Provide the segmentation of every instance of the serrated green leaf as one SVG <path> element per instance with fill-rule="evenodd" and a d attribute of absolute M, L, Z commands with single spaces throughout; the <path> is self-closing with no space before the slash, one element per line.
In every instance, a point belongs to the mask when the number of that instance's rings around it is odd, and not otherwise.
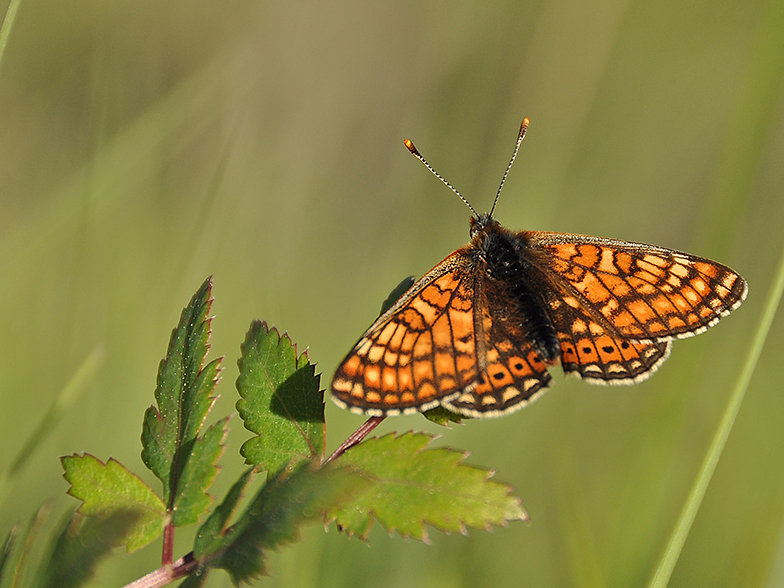
<path fill-rule="evenodd" d="M 196 559 L 201 561 L 225 547 L 224 533 L 229 523 L 234 516 L 240 501 L 252 481 L 255 470 L 251 468 L 245 472 L 231 488 L 222 502 L 202 525 L 195 539 L 193 552 Z"/>
<path fill-rule="evenodd" d="M 424 449 L 434 438 L 422 433 L 407 433 L 399 436 L 392 434 L 368 440 L 352 448 L 335 460 L 336 464 L 355 468 L 372 482 L 369 488 L 338 509 L 331 510 L 329 514 L 345 532 L 363 537 L 368 535 L 374 517 L 390 533 L 396 531 L 403 536 L 427 541 L 426 523 L 446 532 L 465 532 L 466 527 L 487 528 L 491 525 L 505 525 L 512 520 L 525 520 L 527 516 L 519 498 L 510 495 L 511 487 L 492 479 L 493 472 L 462 464 L 467 454 L 447 448 Z"/>
<path fill-rule="evenodd" d="M 41 588 L 75 588 L 82 585 L 91 577 L 98 562 L 107 555 L 113 546 L 120 544 L 130 531 L 138 523 L 139 511 L 118 510 L 102 516 L 82 517 L 78 514 L 66 517 L 59 533 L 51 548 L 48 556 L 44 560 L 39 568 L 39 576 L 35 585 Z"/>
<path fill-rule="evenodd" d="M 437 424 L 448 427 L 450 422 L 461 423 L 463 419 L 468 419 L 472 418 L 455 413 L 441 406 L 437 406 L 422 413 L 427 419 Z"/>
<path fill-rule="evenodd" d="M 215 400 L 212 394 L 218 379 L 220 359 L 214 360 L 205 366 L 204 361 L 209 348 L 210 320 L 207 316 L 211 305 L 211 278 L 207 278 L 183 311 L 178 325 L 172 333 L 166 357 L 162 360 L 159 368 L 155 395 L 157 406 L 150 407 L 145 413 L 142 437 L 142 458 L 145 464 L 161 481 L 164 487 L 163 497 L 169 511 L 174 513 L 175 524 L 196 521 L 211 500 L 206 491 L 215 474 L 203 475 L 213 470 L 221 451 L 202 451 L 206 446 L 197 447 L 201 442 L 197 438 L 205 419 Z M 182 480 L 187 471 L 191 475 L 188 480 Z M 205 444 L 213 449 L 214 441 Z M 203 484 L 201 488 L 195 485 L 197 480 Z M 203 463 L 192 463 L 198 460 L 208 460 Z M 194 508 L 194 512 L 188 512 L 187 508 Z M 187 492 L 187 496 L 181 496 L 182 492 Z M 201 492 L 203 496 L 195 498 Z"/>
<path fill-rule="evenodd" d="M 84 502 L 77 511 L 84 516 L 105 518 L 117 512 L 126 512 L 134 514 L 134 524 L 130 525 L 118 544 L 124 544 L 129 552 L 133 551 L 153 541 L 163 530 L 167 510 L 162 500 L 149 486 L 114 459 L 111 459 L 105 464 L 90 454 L 74 455 L 60 458 L 65 472 L 64 477 L 71 485 L 67 493 Z"/>
<path fill-rule="evenodd" d="M 320 388 L 319 378 L 305 353 L 297 357 L 297 350 L 286 333 L 281 337 L 276 329 L 269 329 L 265 322 L 253 321 L 242 347 L 242 354 L 239 361 L 240 375 L 237 381 L 237 387 L 241 397 L 236 406 L 246 428 L 257 435 L 244 443 L 240 451 L 247 463 L 257 465 L 269 472 L 276 471 L 293 460 L 302 459 L 322 459 L 324 448 L 324 409 L 323 392 Z"/>
<path fill-rule="evenodd" d="M 337 508 L 366 487 L 367 481 L 348 468 L 340 468 L 332 464 L 316 469 L 313 462 L 301 462 L 292 474 L 286 467 L 269 479 L 266 485 L 261 489 L 235 525 L 230 528 L 223 538 L 223 545 L 218 555 L 209 562 L 209 566 L 223 568 L 228 572 L 235 585 L 263 575 L 265 571 L 263 556 L 265 550 L 276 548 L 295 539 L 302 523 L 323 517 L 327 511 Z"/>
<path fill-rule="evenodd" d="M 179 481 L 177 497 L 174 504 L 172 520 L 175 526 L 182 526 L 198 522 L 200 517 L 209 507 L 213 499 L 205 490 L 211 486 L 218 472 L 217 462 L 225 450 L 225 440 L 228 433 L 228 424 L 229 416 L 211 425 L 203 436 L 197 438 L 192 448 L 191 453 Z"/>

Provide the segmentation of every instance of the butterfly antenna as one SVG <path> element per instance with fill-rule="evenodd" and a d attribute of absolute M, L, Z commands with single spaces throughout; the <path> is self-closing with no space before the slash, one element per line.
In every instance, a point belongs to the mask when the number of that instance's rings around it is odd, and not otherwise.
<path fill-rule="evenodd" d="M 466 204 L 477 219 L 479 219 L 479 215 L 466 198 L 443 177 L 437 172 L 430 165 L 419 152 L 410 140 L 406 139 L 404 143 L 407 149 L 418 159 L 424 164 L 426 168 L 452 191 Z"/>
<path fill-rule="evenodd" d="M 490 216 L 492 217 L 495 208 L 501 192 L 509 172 L 515 160 L 522 142 L 526 134 L 527 129 L 529 125 L 530 120 L 526 117 L 522 122 L 516 143 L 513 154 L 500 183 L 493 205 L 490 212 Z"/>

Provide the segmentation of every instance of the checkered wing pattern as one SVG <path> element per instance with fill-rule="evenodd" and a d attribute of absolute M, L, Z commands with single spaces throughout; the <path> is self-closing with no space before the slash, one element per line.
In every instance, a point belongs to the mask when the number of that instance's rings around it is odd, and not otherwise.
<path fill-rule="evenodd" d="M 544 269 L 568 306 L 589 308 L 608 329 L 627 339 L 638 341 L 659 341 L 692 336 L 704 331 L 740 305 L 747 293 L 747 284 L 740 275 L 722 264 L 686 253 L 649 245 L 570 234 L 537 232 L 523 232 L 531 245 L 531 254 L 537 267 Z"/>
<path fill-rule="evenodd" d="M 550 363 L 561 362 L 564 372 L 599 384 L 631 384 L 648 378 L 669 355 L 672 339 L 697 335 L 739 306 L 747 294 L 747 282 L 730 268 L 707 259 L 655 246 L 569 234 L 526 231 L 512 234 L 490 219 L 476 232 L 471 245 L 457 250 L 422 278 L 370 327 L 339 367 L 332 381 L 333 400 L 355 412 L 377 416 L 424 411 L 439 405 L 462 415 L 477 417 L 499 416 L 521 407 L 550 385 L 548 365 L 540 356 L 543 333 L 552 329 L 557 339 L 556 350 L 549 353 Z M 488 277 L 489 250 L 484 249 L 485 239 L 500 239 L 514 243 L 525 282 L 534 285 L 522 295 L 538 297 L 547 318 L 524 317 L 510 292 L 515 292 L 517 273 L 499 281 Z"/>
<path fill-rule="evenodd" d="M 341 406 L 349 406 L 352 411 L 372 415 L 389 415 L 428 410 L 474 383 L 480 373 L 476 360 L 474 306 L 474 274 L 468 270 L 466 259 L 458 250 L 416 283 L 371 326 L 338 368 L 332 383 L 333 399 Z"/>
<path fill-rule="evenodd" d="M 561 343 L 561 359 L 564 371 L 596 383 L 622 384 L 639 382 L 653 373 L 669 354 L 671 340 L 701 333 L 740 305 L 747 293 L 747 283 L 730 268 L 712 261 L 685 253 L 649 245 L 561 233 L 523 232 L 523 236 L 530 245 L 530 255 L 534 263 L 547 277 L 548 287 L 544 291 L 551 317 Z"/>
<path fill-rule="evenodd" d="M 570 305 L 564 300 L 573 300 L 566 294 L 556 295 L 550 293 L 548 305 L 552 312 L 551 317 L 559 340 L 562 368 L 567 375 L 575 375 L 592 383 L 603 384 L 628 384 L 640 382 L 650 376 L 668 356 L 671 345 L 671 341 L 636 342 L 618 336 L 614 330 L 607 326 L 602 317 L 596 315 L 596 309 L 580 305 Z"/>
<path fill-rule="evenodd" d="M 482 288 L 476 285 L 482 277 L 464 248 L 455 252 L 421 279 L 372 325 L 340 365 L 332 381 L 333 398 L 339 405 L 366 415 L 390 415 L 423 411 L 441 404 L 463 414 L 487 413 L 498 414 L 530 397 L 549 384 L 551 378 L 524 336 L 498 324 L 494 326 L 490 303 Z"/>

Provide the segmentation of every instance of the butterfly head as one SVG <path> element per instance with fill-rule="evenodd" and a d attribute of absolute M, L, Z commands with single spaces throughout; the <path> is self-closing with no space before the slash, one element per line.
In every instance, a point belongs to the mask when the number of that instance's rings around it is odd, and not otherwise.
<path fill-rule="evenodd" d="M 473 239 L 479 234 L 487 231 L 488 227 L 499 224 L 492 216 L 491 213 L 485 213 L 480 215 L 472 216 L 470 220 L 470 238 Z"/>

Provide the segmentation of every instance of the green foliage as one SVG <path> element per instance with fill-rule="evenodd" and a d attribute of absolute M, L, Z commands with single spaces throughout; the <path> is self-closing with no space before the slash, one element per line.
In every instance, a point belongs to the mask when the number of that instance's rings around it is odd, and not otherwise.
<path fill-rule="evenodd" d="M 437 424 L 448 427 L 450 422 L 454 422 L 458 424 L 463 423 L 461 421 L 472 418 L 455 413 L 442 406 L 437 406 L 424 412 L 423 415 L 429 420 Z"/>
<path fill-rule="evenodd" d="M 174 512 L 174 525 L 190 523 L 207 509 L 210 499 L 199 499 L 195 494 L 204 493 L 215 477 L 199 470 L 213 468 L 221 452 L 215 450 L 216 434 L 211 434 L 199 439 L 198 434 L 215 399 L 211 396 L 218 378 L 219 359 L 202 366 L 209 347 L 210 321 L 207 317 L 211 304 L 212 280 L 208 277 L 183 311 L 178 325 L 172 333 L 167 354 L 160 364 L 155 395 L 158 406 L 151 406 L 145 413 L 142 437 L 142 458 L 145 464 L 161 481 L 164 487 L 164 500 L 170 512 Z M 209 455 L 213 461 L 209 464 L 188 465 L 195 457 Z M 200 487 L 193 484 L 198 480 L 204 485 Z M 182 479 L 187 472 L 190 479 Z"/>
<path fill-rule="evenodd" d="M 82 501 L 78 511 L 82 515 L 89 517 L 111 517 L 115 513 L 128 513 L 134 516 L 128 520 L 126 535 L 118 536 L 116 543 L 126 545 L 129 553 L 151 542 L 162 532 L 166 514 L 166 508 L 162 500 L 149 486 L 114 459 L 110 459 L 106 464 L 89 454 L 75 455 L 60 458 L 65 472 L 64 476 L 71 485 L 68 491 L 70 495 Z"/>
<path fill-rule="evenodd" d="M 512 520 L 526 520 L 527 516 L 519 498 L 510 495 L 511 487 L 491 479 L 493 472 L 461 464 L 467 454 L 447 448 L 425 449 L 434 439 L 429 435 L 411 432 L 398 436 L 391 434 L 359 444 L 337 459 L 336 463 L 356 468 L 370 482 L 364 492 L 354 497 L 351 502 L 329 512 L 346 533 L 367 537 L 375 517 L 389 533 L 396 531 L 403 536 L 427 541 L 425 524 L 429 524 L 444 531 L 465 533 L 466 527 L 489 528 L 491 524 L 505 525 Z"/>
<path fill-rule="evenodd" d="M 350 470 L 331 464 L 321 467 L 316 462 L 300 462 L 293 473 L 284 468 L 268 481 L 255 497 L 239 519 L 223 536 L 221 543 L 213 542 L 211 551 L 201 553 L 204 559 L 214 555 L 210 566 L 226 569 L 235 584 L 246 582 L 265 573 L 263 554 L 265 550 L 275 548 L 295 540 L 298 527 L 304 522 L 324 517 L 328 511 L 342 505 L 355 494 L 366 488 L 366 480 Z"/>
<path fill-rule="evenodd" d="M 0 585 L 4 588 L 20 584 L 25 575 L 33 566 L 28 563 L 42 525 L 47 519 L 51 509 L 48 504 L 44 504 L 26 524 L 17 523 L 9 532 L 3 545 L 2 562 L 0 566 Z"/>
<path fill-rule="evenodd" d="M 466 453 L 446 448 L 426 449 L 434 437 L 419 433 L 393 434 L 354 445 L 324 462 L 325 429 L 323 393 L 318 373 L 287 335 L 254 320 L 240 349 L 237 409 L 246 427 L 256 435 L 244 443 L 240 453 L 253 467 L 245 471 L 201 525 L 191 553 L 173 562 L 174 527 L 197 523 L 209 509 L 212 499 L 206 492 L 214 480 L 228 430 L 228 416 L 201 430 L 214 401 L 212 394 L 219 374 L 218 360 L 205 364 L 210 332 L 211 281 L 207 279 L 183 311 L 159 370 L 155 405 L 144 412 L 142 460 L 163 484 L 162 497 L 114 458 L 105 463 L 90 454 L 75 454 L 61 458 L 70 494 L 82 502 L 75 515 L 68 515 L 54 534 L 31 581 L 40 588 L 81 586 L 92 574 L 98 561 L 119 545 L 132 552 L 163 534 L 163 566 L 144 579 L 157 586 L 185 578 L 185 588 L 203 587 L 212 568 L 224 569 L 237 586 L 266 574 L 265 553 L 297 540 L 299 526 L 314 520 L 335 521 L 342 530 L 366 538 L 375 517 L 388 531 L 427 541 L 427 524 L 448 532 L 465 532 L 467 527 L 485 528 L 527 518 L 518 498 L 510 495 L 510 487 L 493 479 L 491 472 L 463 464 Z M 13 529 L 0 552 L 0 588 L 13 576 L 15 585 L 19 570 L 33 569 L 27 556 L 37 523 Z M 261 487 L 243 507 L 243 498 L 259 472 L 267 471 Z M 450 414 L 430 416 L 448 422 Z M 369 429 L 350 437 L 360 439 Z"/>
<path fill-rule="evenodd" d="M 207 519 L 200 529 L 195 540 L 193 553 L 196 559 L 203 563 L 208 555 L 218 553 L 225 545 L 224 536 L 232 519 L 235 515 L 240 502 L 253 480 L 254 469 L 248 469 L 233 485 L 222 502 Z"/>
<path fill-rule="evenodd" d="M 23 586 L 39 588 L 75 588 L 82 585 L 93 576 L 97 564 L 109 554 L 112 548 L 124 542 L 125 538 L 139 516 L 139 511 L 122 509 L 86 516 L 71 511 L 65 514 L 50 534 L 49 545 L 42 547 L 42 529 L 51 517 L 51 507 L 44 504 L 26 525 L 17 524 L 8 535 L 3 545 L 0 557 L 0 585 L 4 588 Z"/>
<path fill-rule="evenodd" d="M 126 540 L 129 530 L 133 528 L 139 516 L 139 511 L 135 509 L 128 510 L 120 508 L 109 513 L 105 516 L 99 515 L 84 517 L 78 514 L 65 517 L 61 532 L 57 534 L 49 553 L 44 559 L 39 569 L 39 575 L 35 584 L 40 588 L 75 588 L 82 585 L 91 577 L 98 562 L 110 553 L 111 548 Z"/>
<path fill-rule="evenodd" d="M 237 388 L 241 397 L 237 404 L 237 410 L 247 429 L 257 434 L 244 443 L 240 451 L 248 464 L 256 465 L 269 472 L 274 472 L 291 462 L 303 459 L 322 459 L 324 450 L 325 434 L 323 393 L 320 389 L 319 376 L 315 374 L 315 367 L 309 363 L 306 352 L 297 357 L 297 350 L 286 333 L 281 337 L 275 329 L 269 329 L 265 322 L 253 321 L 241 348 L 242 355 L 239 361 L 240 375 L 237 381 Z"/>
<path fill-rule="evenodd" d="M 199 521 L 199 517 L 207 511 L 213 499 L 206 491 L 212 484 L 218 470 L 215 465 L 225 449 L 225 441 L 228 431 L 228 423 L 229 417 L 225 417 L 208 428 L 203 436 L 197 439 L 193 446 L 180 476 L 178 487 L 178 493 L 172 507 L 173 523 L 177 526 L 193 524 Z"/>
<path fill-rule="evenodd" d="M 0 582 L 2 582 L 5 565 L 9 558 L 13 549 L 18 532 L 18 526 L 14 526 L 9 532 L 0 550 Z"/>

